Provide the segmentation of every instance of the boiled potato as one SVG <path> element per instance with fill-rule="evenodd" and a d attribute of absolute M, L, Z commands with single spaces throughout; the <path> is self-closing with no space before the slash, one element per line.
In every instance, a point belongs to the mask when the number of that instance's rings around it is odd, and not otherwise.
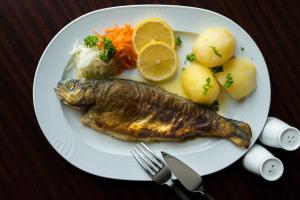
<path fill-rule="evenodd" d="M 190 65 L 185 67 L 185 69 L 182 73 L 180 78 L 182 87 L 192 101 L 198 103 L 207 105 L 211 105 L 217 98 L 219 94 L 220 90 L 220 88 L 210 69 L 201 65 L 195 62 L 190 64 Z"/>
<path fill-rule="evenodd" d="M 232 57 L 235 49 L 235 40 L 233 36 L 226 28 L 219 27 L 215 27 L 213 28 L 209 28 L 203 31 L 199 36 L 193 45 L 193 49 L 192 50 L 195 54 L 199 62 L 203 65 L 210 68 L 222 65 Z"/>
<path fill-rule="evenodd" d="M 230 96 L 237 100 L 241 99 L 249 95 L 256 87 L 256 68 L 254 64 L 247 59 L 245 58 L 233 58 L 224 65 L 223 66 L 223 72 L 219 72 L 215 74 L 215 76 L 218 82 L 223 86 Z M 232 85 L 228 84 L 228 76 L 229 78 L 231 74 L 232 80 Z M 226 86 L 226 82 L 227 80 L 227 84 Z"/>

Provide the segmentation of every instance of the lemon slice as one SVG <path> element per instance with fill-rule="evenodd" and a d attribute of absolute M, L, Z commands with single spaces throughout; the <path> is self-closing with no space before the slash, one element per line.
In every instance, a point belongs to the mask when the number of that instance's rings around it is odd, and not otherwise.
<path fill-rule="evenodd" d="M 150 42 L 154 41 L 158 41 L 163 42 L 169 45 L 173 48 L 175 47 L 175 38 L 173 30 L 170 25 L 169 25 L 163 20 L 159 18 L 149 18 L 142 21 L 134 28 L 133 37 L 133 46 L 136 52 L 139 54 L 141 49 L 147 44 Z"/>
<path fill-rule="evenodd" d="M 151 42 L 145 45 L 141 50 L 137 60 L 137 67 L 141 74 L 148 80 L 156 82 L 165 80 L 171 77 L 176 72 L 177 68 L 178 61 L 177 60 L 177 55 L 174 49 L 170 46 L 165 43 L 154 41 L 156 42 Z"/>

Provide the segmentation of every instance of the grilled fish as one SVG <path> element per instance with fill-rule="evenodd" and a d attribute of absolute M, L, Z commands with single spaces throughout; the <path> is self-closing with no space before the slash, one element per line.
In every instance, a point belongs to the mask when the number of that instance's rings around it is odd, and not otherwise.
<path fill-rule="evenodd" d="M 129 141 L 143 141 L 147 142 L 156 141 L 178 141 L 199 136 L 204 137 L 216 137 L 225 138 L 237 145 L 244 148 L 248 148 L 250 144 L 252 132 L 250 126 L 246 123 L 222 117 L 208 107 L 202 106 L 184 98 L 168 92 L 161 88 L 147 84 L 130 80 L 120 79 L 102 78 L 104 79 L 74 79 L 59 81 L 55 89 L 56 95 L 66 104 L 78 108 L 87 108 L 81 119 L 82 124 L 101 132 L 108 134 L 116 138 Z"/>

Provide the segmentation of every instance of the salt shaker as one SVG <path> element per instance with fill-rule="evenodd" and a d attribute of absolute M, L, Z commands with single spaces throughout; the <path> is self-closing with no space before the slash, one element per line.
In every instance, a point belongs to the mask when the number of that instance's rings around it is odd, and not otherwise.
<path fill-rule="evenodd" d="M 256 144 L 247 152 L 242 161 L 242 166 L 243 164 L 244 168 L 253 173 L 261 176 L 265 179 L 269 181 L 273 181 L 277 180 L 282 176 L 284 169 L 283 163 L 277 158 L 273 156 L 270 152 L 260 145 Z"/>
<path fill-rule="evenodd" d="M 300 133 L 298 129 L 289 125 L 286 123 L 276 118 L 272 117 L 268 117 L 267 121 L 263 130 L 259 138 L 259 141 L 263 144 L 267 146 L 284 149 L 288 151 L 292 151 L 298 149 L 300 145 Z"/>

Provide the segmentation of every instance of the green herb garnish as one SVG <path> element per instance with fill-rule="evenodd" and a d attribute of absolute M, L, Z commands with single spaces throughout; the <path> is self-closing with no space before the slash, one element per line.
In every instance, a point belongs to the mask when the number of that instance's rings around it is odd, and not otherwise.
<path fill-rule="evenodd" d="M 185 67 L 184 68 L 183 66 L 182 71 L 185 71 Z"/>
<path fill-rule="evenodd" d="M 97 45 L 99 41 L 98 37 L 94 35 L 90 35 L 84 38 L 84 45 L 85 47 L 89 47 L 91 48 Z"/>
<path fill-rule="evenodd" d="M 183 45 L 182 44 L 182 41 L 180 37 L 178 35 L 175 40 L 176 47 L 179 46 Z"/>
<path fill-rule="evenodd" d="M 215 111 L 219 111 L 219 103 L 216 99 L 216 102 L 215 100 L 211 106 L 211 108 Z"/>
<path fill-rule="evenodd" d="M 206 82 L 203 86 L 204 91 L 203 92 L 204 95 L 206 96 L 208 92 L 208 91 L 212 86 L 211 84 L 210 86 L 211 79 L 209 76 L 206 80 Z"/>
<path fill-rule="evenodd" d="M 232 77 L 231 74 L 232 73 L 228 73 L 226 77 L 226 81 L 224 85 L 224 88 L 229 88 L 233 83 L 234 82 Z"/>
<path fill-rule="evenodd" d="M 243 51 L 245 50 L 244 47 L 240 47 L 240 50 Z"/>
<path fill-rule="evenodd" d="M 193 53 L 191 53 L 187 55 L 186 58 L 185 62 L 183 63 L 186 64 L 188 62 L 192 62 L 196 59 L 196 55 Z"/>
<path fill-rule="evenodd" d="M 116 51 L 115 47 L 113 45 L 112 40 L 108 39 L 104 37 L 103 40 L 103 51 L 104 52 L 100 53 L 99 58 L 103 61 L 107 63 L 109 62 L 114 55 Z"/>
<path fill-rule="evenodd" d="M 214 52 L 217 56 L 222 57 L 222 55 L 217 51 L 216 47 L 210 46 L 210 48 L 212 48 Z"/>
<path fill-rule="evenodd" d="M 211 69 L 212 73 L 215 74 L 219 72 L 223 72 L 224 70 L 223 71 L 223 66 L 217 66 L 212 68 Z"/>

